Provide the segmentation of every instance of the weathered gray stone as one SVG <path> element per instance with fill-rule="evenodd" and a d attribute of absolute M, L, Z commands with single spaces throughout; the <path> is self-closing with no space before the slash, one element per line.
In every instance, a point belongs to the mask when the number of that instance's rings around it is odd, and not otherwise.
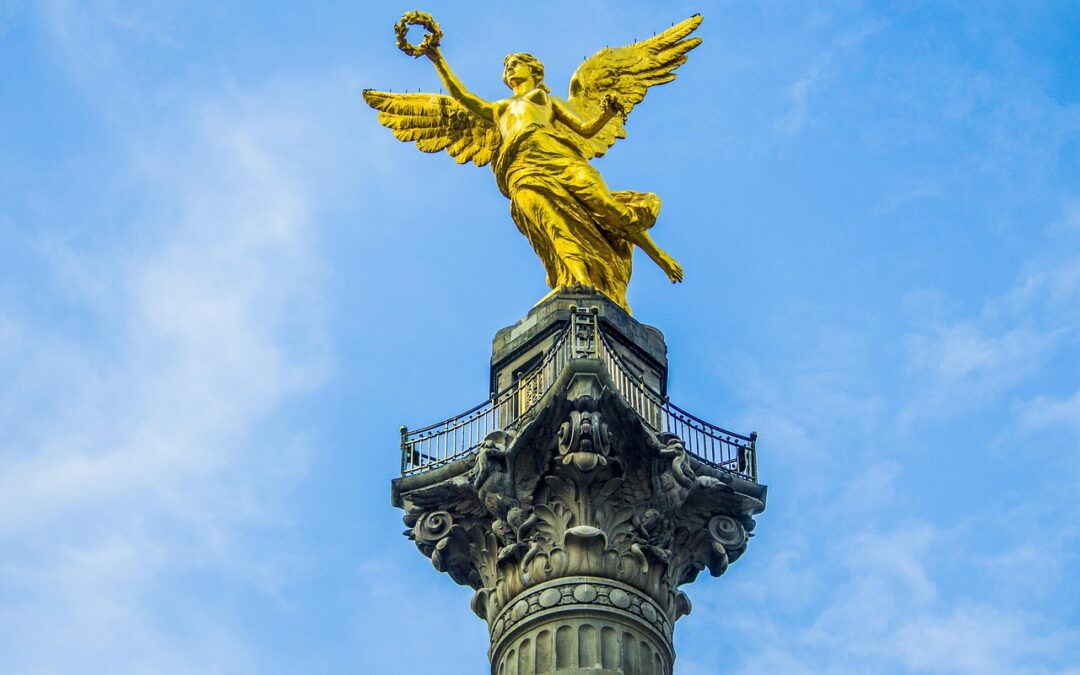
<path fill-rule="evenodd" d="M 596 308 L 600 321 L 614 330 L 609 332 L 619 338 L 617 346 L 621 355 L 643 374 L 647 383 L 662 394 L 666 394 L 667 380 L 667 350 L 662 333 L 657 329 L 634 320 L 628 313 L 603 295 L 586 286 L 564 287 L 547 297 L 535 306 L 523 320 L 498 332 L 494 338 L 491 365 L 491 392 L 500 391 L 513 383 L 515 375 L 548 350 L 557 336 L 569 321 L 573 308 L 585 306 Z"/>
<path fill-rule="evenodd" d="M 476 452 L 430 472 L 399 478 L 392 483 L 393 502 L 404 509 L 408 534 L 439 571 L 476 590 L 471 609 L 489 625 L 493 674 L 574 673 L 670 674 L 673 666 L 672 630 L 675 622 L 690 611 L 690 600 L 679 587 L 694 580 L 703 569 L 718 577 L 745 551 L 756 515 L 764 509 L 766 488 L 742 475 L 697 461 L 674 434 L 656 432 L 625 399 L 601 359 L 572 359 L 530 412 L 509 428 L 490 433 Z M 551 348 L 545 341 L 570 320 L 571 307 L 584 305 L 631 345 L 626 347 L 662 382 L 666 379 L 666 358 L 660 332 L 641 325 L 601 297 L 580 289 L 574 294 L 557 294 L 535 308 L 527 320 L 498 333 L 492 361 L 493 380 L 510 370 L 523 353 Z"/>

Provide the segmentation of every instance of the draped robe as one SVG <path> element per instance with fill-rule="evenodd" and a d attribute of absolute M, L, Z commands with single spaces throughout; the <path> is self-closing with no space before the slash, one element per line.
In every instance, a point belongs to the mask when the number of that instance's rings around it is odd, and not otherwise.
<path fill-rule="evenodd" d="M 580 281 L 590 284 L 627 310 L 626 290 L 631 274 L 633 245 L 626 237 L 653 227 L 659 212 L 661 202 L 655 194 L 629 191 L 610 191 L 599 172 L 591 166 L 577 145 L 564 134 L 570 133 L 551 124 L 530 123 L 517 130 L 511 137 L 502 139 L 500 150 L 492 165 L 500 190 L 511 200 L 511 216 L 519 230 L 525 235 L 546 268 L 548 286 L 555 288 Z M 588 279 L 576 279 L 567 263 L 570 259 L 584 265 Z"/>

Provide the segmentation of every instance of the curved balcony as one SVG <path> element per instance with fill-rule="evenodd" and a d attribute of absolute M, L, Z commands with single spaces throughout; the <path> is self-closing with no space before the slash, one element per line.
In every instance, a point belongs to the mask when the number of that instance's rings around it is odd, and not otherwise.
<path fill-rule="evenodd" d="M 427 472 L 474 453 L 488 434 L 497 430 L 510 429 L 528 417 L 572 359 L 593 359 L 601 361 L 620 395 L 651 429 L 679 436 L 689 453 L 703 463 L 757 483 L 756 432 L 746 436 L 718 427 L 682 409 L 648 385 L 641 377 L 635 377 L 626 365 L 595 315 L 586 309 L 576 312 L 536 368 L 514 383 L 469 410 L 437 423 L 415 430 L 401 427 L 401 476 L 409 476 Z"/>

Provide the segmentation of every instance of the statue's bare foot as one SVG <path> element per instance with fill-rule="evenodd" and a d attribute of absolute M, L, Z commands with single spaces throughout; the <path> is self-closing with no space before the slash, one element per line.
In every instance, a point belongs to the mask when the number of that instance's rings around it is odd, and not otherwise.
<path fill-rule="evenodd" d="M 672 257 L 665 252 L 661 251 L 658 263 L 672 283 L 677 283 L 682 281 L 684 276 L 684 271 L 680 264 L 675 261 Z"/>

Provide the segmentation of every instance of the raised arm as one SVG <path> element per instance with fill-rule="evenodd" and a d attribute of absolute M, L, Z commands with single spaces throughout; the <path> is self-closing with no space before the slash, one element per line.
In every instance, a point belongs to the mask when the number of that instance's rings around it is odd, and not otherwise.
<path fill-rule="evenodd" d="M 608 95 L 603 99 L 600 114 L 594 119 L 587 123 L 582 121 L 574 111 L 557 98 L 552 98 L 554 111 L 556 118 L 576 133 L 586 138 L 591 138 L 602 129 L 607 122 L 617 115 L 624 114 L 624 108 L 615 96 Z"/>
<path fill-rule="evenodd" d="M 469 92 L 453 72 L 437 47 L 428 50 L 426 54 L 433 63 L 443 83 L 450 95 L 464 106 L 468 111 L 489 123 L 495 124 L 495 116 L 493 104 Z"/>

